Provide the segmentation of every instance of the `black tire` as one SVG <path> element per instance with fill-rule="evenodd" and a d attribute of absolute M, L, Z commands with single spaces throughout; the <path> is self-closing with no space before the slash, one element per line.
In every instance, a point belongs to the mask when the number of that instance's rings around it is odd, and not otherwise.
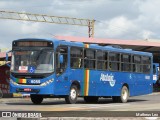
<path fill-rule="evenodd" d="M 122 103 L 126 103 L 128 101 L 129 95 L 129 91 L 127 87 L 125 86 L 123 86 L 121 90 L 121 96 L 119 97 L 119 101 Z"/>
<path fill-rule="evenodd" d="M 125 103 L 128 101 L 129 95 L 129 91 L 127 87 L 125 86 L 123 86 L 121 90 L 121 96 L 113 96 L 112 98 L 113 102 L 118 103 L 116 102 Z"/>
<path fill-rule="evenodd" d="M 75 104 L 77 102 L 78 94 L 78 90 L 77 86 L 73 85 L 72 85 L 70 89 L 70 91 L 69 96 L 68 94 L 65 98 L 66 103 L 69 104 Z"/>
<path fill-rule="evenodd" d="M 32 95 L 30 96 L 31 98 L 31 102 L 32 100 L 33 104 L 41 104 L 43 100 L 43 96 L 39 95 Z"/>
<path fill-rule="evenodd" d="M 92 96 L 84 96 L 84 101 L 87 103 L 97 103 L 99 98 L 100 97 Z"/>

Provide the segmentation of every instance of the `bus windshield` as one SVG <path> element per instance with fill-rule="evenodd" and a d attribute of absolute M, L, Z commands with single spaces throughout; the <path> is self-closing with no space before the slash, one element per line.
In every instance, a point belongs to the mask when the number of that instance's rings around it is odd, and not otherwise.
<path fill-rule="evenodd" d="M 51 50 L 46 50 L 42 49 L 44 50 L 22 50 L 24 51 L 19 50 L 13 51 L 11 63 L 11 72 L 18 73 L 50 73 L 54 72 L 54 52 Z"/>

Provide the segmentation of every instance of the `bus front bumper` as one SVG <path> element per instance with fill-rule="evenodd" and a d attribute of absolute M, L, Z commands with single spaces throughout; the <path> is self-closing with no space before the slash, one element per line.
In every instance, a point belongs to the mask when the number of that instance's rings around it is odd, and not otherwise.
<path fill-rule="evenodd" d="M 54 87 L 53 81 L 51 81 L 51 82 L 47 84 L 35 85 L 23 85 L 15 83 L 12 81 L 10 81 L 10 93 L 14 93 L 29 94 L 38 94 L 51 95 L 52 94 L 53 96 L 54 92 L 53 85 Z"/>

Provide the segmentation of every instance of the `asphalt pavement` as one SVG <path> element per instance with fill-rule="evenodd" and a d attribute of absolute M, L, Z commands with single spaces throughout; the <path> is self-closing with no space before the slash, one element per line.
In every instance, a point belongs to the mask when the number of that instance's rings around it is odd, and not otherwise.
<path fill-rule="evenodd" d="M 13 96 L 15 97 L 11 98 L 0 98 L 0 103 L 5 102 L 12 102 L 25 101 L 31 101 L 29 96 L 25 96 L 24 98 L 21 94 L 14 94 Z M 47 101 L 55 99 L 53 100 L 59 100 L 59 98 L 47 98 L 46 97 Z M 160 92 L 153 92 L 152 94 L 148 94 L 151 95 L 160 95 Z M 146 95 L 141 95 L 144 96 Z M 132 97 L 131 96 L 131 98 L 132 98 Z M 62 98 L 62 100 L 63 100 L 63 99 Z"/>
<path fill-rule="evenodd" d="M 30 111 L 34 112 L 43 111 L 46 113 L 42 114 L 43 118 L 39 118 L 36 120 L 160 120 L 160 92 L 156 92 L 148 95 L 144 95 L 140 96 L 130 97 L 127 103 L 113 103 L 111 99 L 100 99 L 100 101 L 96 104 L 89 104 L 85 103 L 83 99 L 79 98 L 76 104 L 66 104 L 64 99 L 60 99 L 50 98 L 45 99 L 42 104 L 38 105 L 33 105 L 30 99 L 31 98 L 24 98 L 20 97 L 16 98 L 1 98 L 0 101 L 0 111 L 17 111 L 21 112 Z M 157 116 L 147 117 L 147 116 L 149 112 L 149 115 L 154 113 L 156 116 L 158 113 L 158 118 Z M 104 116 L 108 115 L 108 117 L 96 117 L 97 114 L 97 116 L 101 115 Z M 93 116 L 91 117 L 84 117 L 86 116 Z M 81 116 L 82 114 L 82 117 L 78 117 L 76 116 Z M 113 116 L 118 116 L 116 117 L 111 117 Z M 122 117 L 124 116 L 129 116 L 127 117 Z M 133 116 L 135 115 L 136 117 Z"/>

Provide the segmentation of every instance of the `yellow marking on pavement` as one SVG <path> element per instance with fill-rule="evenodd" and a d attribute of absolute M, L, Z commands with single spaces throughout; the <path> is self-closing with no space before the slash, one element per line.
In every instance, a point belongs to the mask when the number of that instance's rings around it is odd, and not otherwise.
<path fill-rule="evenodd" d="M 22 94 L 18 93 L 13 93 L 13 97 L 22 97 Z"/>
<path fill-rule="evenodd" d="M 111 108 L 116 107 L 123 106 L 127 106 L 130 104 L 122 105 L 123 104 L 115 105 L 111 104 L 113 105 L 102 105 L 104 106 L 100 105 L 96 105 L 92 104 L 94 105 L 86 105 L 82 106 L 84 105 L 78 106 L 79 105 L 75 106 L 70 105 L 72 106 L 66 106 L 62 107 L 62 106 L 57 107 L 59 106 L 55 107 L 54 106 L 52 107 L 38 108 L 38 110 L 47 111 L 73 111 L 78 110 L 76 111 L 81 110 L 96 110 L 96 109 L 100 110 L 104 109 L 103 110 L 108 107 L 113 107 Z"/>
<path fill-rule="evenodd" d="M 69 108 L 64 107 L 66 108 L 54 107 L 53 105 L 52 109 L 50 106 L 49 108 L 47 107 L 43 108 L 45 107 L 41 108 L 38 108 L 39 111 L 69 111 L 82 110 L 86 110 L 86 108 L 77 108 L 79 107 L 75 108 L 67 107 Z"/>

